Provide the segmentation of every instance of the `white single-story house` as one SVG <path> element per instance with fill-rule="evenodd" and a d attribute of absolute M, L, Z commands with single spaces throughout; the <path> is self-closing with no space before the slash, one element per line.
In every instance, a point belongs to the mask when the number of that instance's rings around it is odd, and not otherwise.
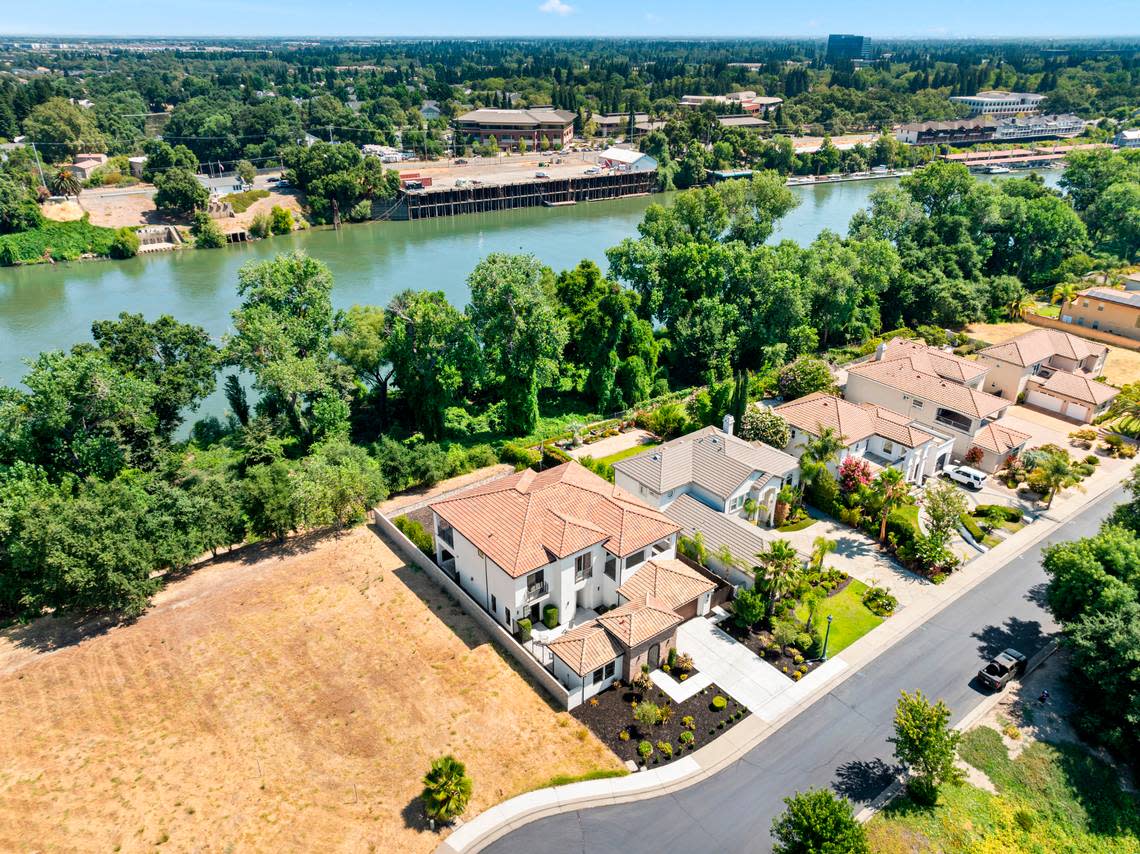
<path fill-rule="evenodd" d="M 850 456 L 863 459 L 876 468 L 893 467 L 901 470 L 909 482 L 921 485 L 925 478 L 937 473 L 935 466 L 938 459 L 946 457 L 953 447 L 953 438 L 924 426 L 920 427 L 914 419 L 874 403 L 855 404 L 836 395 L 817 392 L 775 407 L 773 411 L 782 417 L 789 425 L 790 438 L 785 450 L 797 459 L 801 457 L 807 443 L 818 437 L 823 428 L 832 428 L 846 445 L 830 468 L 835 474 L 844 459 Z"/>
<path fill-rule="evenodd" d="M 785 484 L 796 485 L 799 479 L 799 465 L 795 457 L 759 442 L 748 442 L 731 434 L 730 419 L 726 419 L 727 431 L 709 426 L 614 463 L 615 483 L 655 507 L 665 509 L 680 495 L 690 495 L 719 512 L 745 518 L 748 499 L 756 503 L 758 517 L 771 526 L 774 519 L 776 496 Z"/>
<path fill-rule="evenodd" d="M 245 189 L 245 185 L 236 173 L 232 175 L 215 177 L 199 174 L 195 176 L 200 184 L 208 190 L 212 199 L 235 193 L 240 193 Z"/>
<path fill-rule="evenodd" d="M 613 169 L 620 172 L 648 172 L 656 170 L 658 165 L 656 160 L 649 155 L 642 152 L 630 149 L 611 147 L 598 154 L 597 162 L 600 167 Z"/>

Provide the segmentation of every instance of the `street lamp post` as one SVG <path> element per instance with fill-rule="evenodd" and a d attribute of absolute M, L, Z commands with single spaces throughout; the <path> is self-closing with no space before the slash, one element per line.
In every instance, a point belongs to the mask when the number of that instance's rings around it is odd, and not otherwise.
<path fill-rule="evenodd" d="M 825 639 L 823 647 L 821 661 L 827 661 L 827 651 L 833 615 L 829 614 L 827 618 L 827 627 L 825 635 Z"/>

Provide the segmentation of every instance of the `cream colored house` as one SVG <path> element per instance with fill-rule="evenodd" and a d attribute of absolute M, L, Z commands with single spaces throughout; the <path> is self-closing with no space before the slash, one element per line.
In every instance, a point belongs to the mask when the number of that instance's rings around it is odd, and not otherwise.
<path fill-rule="evenodd" d="M 1118 392 L 1113 388 L 1095 380 L 1103 371 L 1108 349 L 1105 345 L 1054 329 L 1036 329 L 1005 342 L 985 348 L 977 353 L 977 362 L 988 367 L 983 388 L 1012 402 L 1022 398 L 1026 404 L 1083 423 L 1088 423 L 1107 409 Z"/>
<path fill-rule="evenodd" d="M 1104 287 L 1093 287 L 1080 292 L 1071 300 L 1067 300 L 1062 304 L 1060 318 L 1063 322 L 1107 332 L 1140 341 L 1140 290 L 1120 290 Z"/>
<path fill-rule="evenodd" d="M 838 396 L 818 392 L 775 407 L 773 411 L 783 417 L 790 427 L 790 439 L 784 450 L 798 459 L 802 456 L 806 444 L 818 436 L 822 428 L 832 428 L 847 445 L 840 453 L 837 461 L 828 466 L 836 474 L 840 463 L 849 456 L 863 459 L 877 468 L 893 467 L 901 470 L 908 481 L 920 485 L 926 477 L 937 473 L 936 463 L 939 458 L 946 457 L 953 448 L 953 438 L 927 427 L 919 427 L 914 419 L 874 403 L 855 404 Z"/>

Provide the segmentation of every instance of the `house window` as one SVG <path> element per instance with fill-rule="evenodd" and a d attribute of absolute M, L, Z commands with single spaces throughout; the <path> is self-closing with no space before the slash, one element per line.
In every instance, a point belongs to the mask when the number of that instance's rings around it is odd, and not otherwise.
<path fill-rule="evenodd" d="M 1104 309 L 1104 305 L 1102 304 L 1098 304 L 1097 309 L 1098 312 L 1102 312 Z"/>
<path fill-rule="evenodd" d="M 894 450 L 893 443 L 886 439 L 883 443 L 883 454 L 892 454 Z"/>
<path fill-rule="evenodd" d="M 599 668 L 593 672 L 592 677 L 592 683 L 597 684 L 604 681 L 604 668 Z"/>
<path fill-rule="evenodd" d="M 628 568 L 641 563 L 645 560 L 645 551 L 641 550 L 630 555 L 626 560 L 626 567 Z"/>
<path fill-rule="evenodd" d="M 656 556 L 665 552 L 669 547 L 668 541 L 659 541 L 652 546 L 652 556 Z"/>
<path fill-rule="evenodd" d="M 617 559 L 614 555 L 607 555 L 604 565 L 604 572 L 607 577 L 611 579 L 616 579 L 616 573 Z"/>
<path fill-rule="evenodd" d="M 971 418 L 954 411 L 940 407 L 937 411 L 935 419 L 938 423 L 945 425 L 962 432 L 969 432 L 973 423 Z"/>
<path fill-rule="evenodd" d="M 505 624 L 509 628 L 511 627 L 512 619 L 511 615 L 510 608 L 505 606 L 504 611 Z"/>
<path fill-rule="evenodd" d="M 797 436 L 797 432 L 794 428 L 790 432 L 790 437 L 793 441 Z"/>
<path fill-rule="evenodd" d="M 610 662 L 605 666 L 604 671 L 604 675 L 606 679 L 612 678 L 615 674 L 615 662 Z"/>
<path fill-rule="evenodd" d="M 924 402 L 916 399 L 912 404 L 914 408 L 921 409 L 924 407 Z"/>
<path fill-rule="evenodd" d="M 492 613 L 497 611 L 497 600 L 495 595 L 491 595 L 491 609 Z"/>
<path fill-rule="evenodd" d="M 450 546 L 454 546 L 453 539 L 453 529 L 449 524 L 441 523 L 438 528 L 438 537 Z"/>
<path fill-rule="evenodd" d="M 578 556 L 575 560 L 575 582 L 580 581 L 592 577 L 592 553 L 588 552 Z"/>

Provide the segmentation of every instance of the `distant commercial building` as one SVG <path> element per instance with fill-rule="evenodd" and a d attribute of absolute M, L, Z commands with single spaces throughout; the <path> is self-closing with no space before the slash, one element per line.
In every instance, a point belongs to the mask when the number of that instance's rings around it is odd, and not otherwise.
<path fill-rule="evenodd" d="M 783 103 L 783 99 L 775 96 L 765 96 L 759 95 L 754 91 L 745 90 L 721 95 L 685 95 L 680 99 L 679 106 L 690 108 L 700 108 L 706 103 L 738 109 L 743 112 L 756 113 L 768 108 L 774 108 Z"/>
<path fill-rule="evenodd" d="M 950 97 L 951 101 L 965 105 L 970 108 L 971 115 L 990 115 L 998 117 L 1037 113 L 1045 96 L 1039 94 L 998 91 L 985 91 L 972 95 Z"/>
<path fill-rule="evenodd" d="M 1079 135 L 1085 128 L 1085 121 L 1074 115 L 1067 114 L 1063 115 L 1039 115 L 1010 117 L 998 123 L 993 139 L 998 142 L 1024 141 L 1073 137 Z"/>
<path fill-rule="evenodd" d="M 736 127 L 756 130 L 760 130 L 768 126 L 770 122 L 749 113 L 744 115 L 734 115 L 718 116 L 717 120 L 720 125 L 724 127 Z"/>
<path fill-rule="evenodd" d="M 976 119 L 967 119 L 944 121 L 936 121 L 906 124 L 899 127 L 895 134 L 898 141 L 912 145 L 929 145 L 940 144 L 959 145 L 980 143 L 993 141 L 997 125 L 988 116 Z"/>
<path fill-rule="evenodd" d="M 573 138 L 573 126 L 575 113 L 550 107 L 537 107 L 529 109 L 476 109 L 458 116 L 455 121 L 455 131 L 462 136 L 483 144 L 494 139 L 500 148 L 512 149 L 522 141 L 537 149 L 544 139 L 553 147 L 560 147 L 569 143 Z"/>
<path fill-rule="evenodd" d="M 624 133 L 628 130 L 629 118 L 629 113 L 614 113 L 610 114 L 595 114 L 592 118 L 597 127 L 599 134 L 603 136 L 611 136 L 615 134 Z M 634 113 L 635 130 L 638 124 L 648 122 L 650 117 L 646 112 Z"/>
<path fill-rule="evenodd" d="M 1140 129 L 1130 129 L 1119 132 L 1114 138 L 1113 142 L 1117 147 L 1132 148 L 1140 147 Z"/>
<path fill-rule="evenodd" d="M 826 60 L 831 63 L 846 60 L 870 60 L 872 56 L 871 52 L 872 40 L 865 36 L 849 34 L 831 34 L 828 38 Z"/>

